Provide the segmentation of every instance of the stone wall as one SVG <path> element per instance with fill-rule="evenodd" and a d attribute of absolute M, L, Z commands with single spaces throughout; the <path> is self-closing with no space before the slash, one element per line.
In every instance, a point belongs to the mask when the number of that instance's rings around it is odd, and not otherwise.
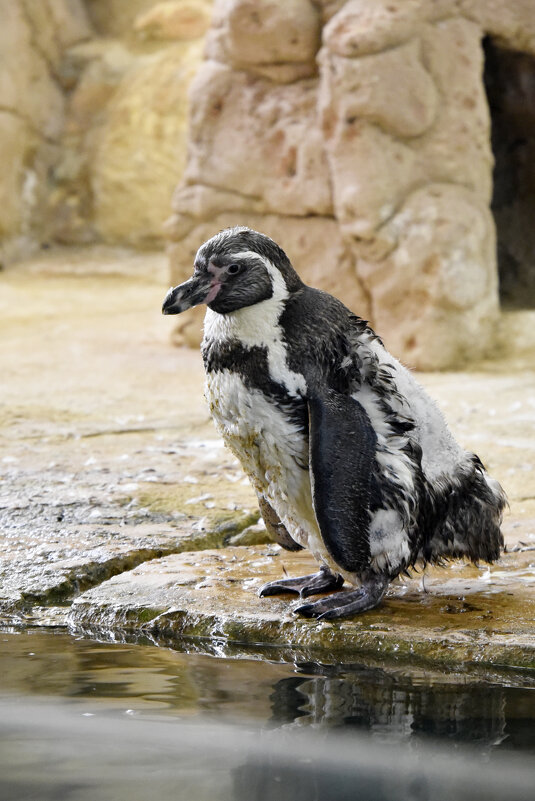
<path fill-rule="evenodd" d="M 490 120 L 483 82 L 482 36 L 489 33 L 500 46 L 535 53 L 535 18 L 532 0 L 402 0 L 216 0 L 212 27 L 207 38 L 206 59 L 192 83 L 188 158 L 184 177 L 173 198 L 173 215 L 167 226 L 171 244 L 173 284 L 189 275 L 194 254 L 200 242 L 225 225 L 246 224 L 271 235 L 285 248 L 304 279 L 335 293 L 360 315 L 369 318 L 398 357 L 419 368 L 444 368 L 483 354 L 491 348 L 498 312 L 495 230 L 490 208 L 493 160 L 490 139 Z M 180 321 L 177 341 L 196 342 L 199 331 L 199 311 Z"/>
<path fill-rule="evenodd" d="M 32 249 L 55 243 L 78 244 L 99 241 L 137 246 L 163 246 L 163 221 L 168 217 L 172 193 L 183 172 L 186 152 L 187 94 L 189 83 L 202 57 L 202 41 L 210 21 L 212 0 L 0 0 L 1 27 L 0 32 L 0 147 L 4 169 L 0 189 L 3 213 L 0 219 L 0 255 L 5 262 L 17 259 Z"/>
<path fill-rule="evenodd" d="M 74 78 L 62 143 L 62 156 L 55 172 L 55 190 L 51 205 L 54 237 L 60 241 L 70 243 L 96 240 L 139 247 L 161 247 L 163 243 L 163 223 L 169 215 L 171 196 L 185 166 L 189 84 L 202 58 L 203 36 L 210 22 L 212 0 L 169 0 L 165 2 L 150 0 L 86 0 L 87 12 L 97 34 L 94 38 L 69 50 L 65 57 L 65 67 Z"/>
<path fill-rule="evenodd" d="M 89 36 L 90 30 L 82 3 L 77 0 L 42 0 L 37 3 L 30 0 L 0 0 L 0 149 L 2 164 L 0 187 L 0 260 L 11 259 L 32 245 L 37 232 L 43 230 L 48 178 L 50 171 L 59 158 L 59 142 L 65 119 L 66 97 L 58 75 L 64 50 Z"/>
<path fill-rule="evenodd" d="M 535 194 L 530 158 L 534 143 L 518 152 L 512 168 L 507 158 L 516 141 L 508 114 L 516 114 L 515 131 L 529 127 L 535 105 L 530 76 L 535 74 L 535 0 L 216 0 L 212 17 L 212 0 L 0 0 L 0 148 L 3 170 L 0 186 L 0 261 L 12 260 L 39 246 L 101 242 L 145 248 L 163 246 L 163 223 L 174 208 L 165 230 L 170 240 L 172 282 L 187 277 L 198 244 L 224 226 L 246 223 L 273 236 L 285 248 L 305 280 L 333 292 L 378 329 L 389 347 L 409 364 L 425 368 L 454 366 L 491 350 L 498 313 L 495 224 L 490 208 L 493 172 L 489 109 L 483 81 L 483 39 L 487 37 L 487 54 L 515 51 L 509 60 L 500 60 L 500 73 L 487 69 L 489 96 L 502 115 L 494 127 L 497 166 L 493 210 L 498 223 L 504 264 L 514 261 L 526 298 L 532 277 L 533 234 L 526 237 L 535 202 L 517 195 Z M 199 342 L 201 310 L 180 317 L 177 342 Z M 513 171 L 517 188 L 510 192 Z"/>

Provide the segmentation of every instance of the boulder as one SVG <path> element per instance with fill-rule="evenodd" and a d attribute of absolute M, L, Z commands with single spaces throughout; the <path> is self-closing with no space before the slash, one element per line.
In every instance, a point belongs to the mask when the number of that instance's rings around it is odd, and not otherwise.
<path fill-rule="evenodd" d="M 434 125 L 424 134 L 421 141 L 411 143 L 418 156 L 423 174 L 429 182 L 446 181 L 470 188 L 475 193 L 488 205 L 491 199 L 493 158 L 490 137 L 490 116 L 485 91 L 481 77 L 483 69 L 483 51 L 481 45 L 482 30 L 476 23 L 460 18 L 453 18 L 425 26 L 422 36 L 422 58 L 435 84 L 440 100 L 438 111 Z"/>
<path fill-rule="evenodd" d="M 318 12 L 312 0 L 285 0 L 284 4 L 276 0 L 216 0 L 213 19 L 213 26 L 208 38 L 207 51 L 209 57 L 228 62 L 236 66 L 306 62 L 313 61 L 319 46 L 321 30 Z"/>
<path fill-rule="evenodd" d="M 492 217 L 486 205 L 465 188 L 448 184 L 434 184 L 413 192 L 398 211 L 380 231 L 382 247 L 379 258 L 371 258 L 364 248 L 357 263 L 358 272 L 373 300 L 374 323 L 389 348 L 408 364 L 418 363 L 423 369 L 443 368 L 483 356 L 494 340 L 499 310 L 495 264 L 495 241 Z"/>
<path fill-rule="evenodd" d="M 185 159 L 189 83 L 200 60 L 202 50 L 197 42 L 186 47 L 178 44 L 137 61 L 127 73 L 107 105 L 105 119 L 96 134 L 90 176 L 94 208 L 94 223 L 98 236 L 107 241 L 141 245 L 161 239 L 163 222 L 167 216 L 173 190 L 183 171 Z"/>
<path fill-rule="evenodd" d="M 437 88 L 422 60 L 421 43 L 414 39 L 407 43 L 379 54 L 369 55 L 359 59 L 340 57 L 327 49 L 323 50 L 322 89 L 319 100 L 325 114 L 328 109 L 337 114 L 339 124 L 351 124 L 357 119 L 368 120 L 396 137 L 408 138 L 422 135 L 433 123 L 437 114 L 438 98 Z"/>
<path fill-rule="evenodd" d="M 192 83 L 193 104 L 190 117 L 188 162 L 184 177 L 187 184 L 211 186 L 246 196 L 252 200 L 261 198 L 263 210 L 292 215 L 318 214 L 323 215 L 332 213 L 328 168 L 316 111 L 316 80 L 305 80 L 287 84 L 275 84 L 267 80 L 250 76 L 213 61 L 206 61 Z"/>
<path fill-rule="evenodd" d="M 68 49 L 63 59 L 62 73 L 70 88 L 60 161 L 54 172 L 54 187 L 50 197 L 50 222 L 55 238 L 65 243 L 84 243 L 98 241 L 144 247 L 163 242 L 163 222 L 168 216 L 173 189 L 182 176 L 185 162 L 189 83 L 202 58 L 202 35 L 208 23 L 211 7 L 210 0 L 180 0 L 158 3 L 153 1 L 125 6 L 110 4 L 108 20 L 97 1 L 90 8 L 97 30 L 103 34 Z"/>
<path fill-rule="evenodd" d="M 81 2 L 61 0 L 57 2 L 25 3 L 21 0 L 0 0 L 0 11 L 2 22 L 0 29 L 0 51 L 2 55 L 2 68 L 0 72 L 0 94 L 2 107 L 0 117 L 0 148 L 3 158 L 2 180 L 0 184 L 0 198 L 2 202 L 2 220 L 0 224 L 0 257 L 8 261 L 33 248 L 43 235 L 43 222 L 49 175 L 58 156 L 58 145 L 64 121 L 65 99 L 56 75 L 64 48 L 87 37 L 90 31 Z"/>
<path fill-rule="evenodd" d="M 211 3 L 207 0 L 169 0 L 165 2 L 158 3 L 152 8 L 136 17 L 133 26 L 134 30 L 146 39 L 175 40 L 186 40 L 199 38 L 205 34 L 209 26 L 211 17 Z"/>
<path fill-rule="evenodd" d="M 457 5 L 460 13 L 476 22 L 487 33 L 496 39 L 499 44 L 508 49 L 535 54 L 535 18 L 532 0 L 515 0 L 511 3 L 507 0 L 460 0 Z"/>
<path fill-rule="evenodd" d="M 135 21 L 142 15 L 148 12 L 157 4 L 157 0 L 110 0 L 86 0 L 87 13 L 98 36 L 118 38 L 132 37 Z"/>
<path fill-rule="evenodd" d="M 381 52 L 412 39 L 420 33 L 422 23 L 427 17 L 425 12 L 426 0 L 405 0 L 399 3 L 394 3 L 389 0 L 348 0 L 334 15 L 325 27 L 323 41 L 326 47 L 335 54 L 352 58 L 356 58 L 367 54 Z"/>

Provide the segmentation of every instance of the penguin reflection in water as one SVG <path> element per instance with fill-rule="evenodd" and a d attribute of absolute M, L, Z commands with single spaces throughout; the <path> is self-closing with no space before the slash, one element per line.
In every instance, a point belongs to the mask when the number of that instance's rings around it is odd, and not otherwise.
<path fill-rule="evenodd" d="M 207 304 L 202 352 L 206 374 L 206 393 L 214 421 L 227 446 L 238 457 L 255 490 L 267 529 L 280 545 L 290 550 L 309 548 L 320 566 L 316 574 L 270 582 L 259 591 L 262 596 L 290 593 L 305 597 L 332 592 L 293 610 L 306 617 L 329 619 L 350 616 L 377 606 L 393 578 L 418 563 L 438 562 L 457 557 L 491 562 L 499 557 L 503 542 L 500 525 L 506 498 L 499 484 L 488 476 L 478 457 L 460 448 L 433 402 L 410 374 L 385 348 L 370 326 L 331 295 L 303 284 L 283 250 L 270 238 L 243 226 L 222 231 L 201 246 L 195 258 L 193 278 L 167 292 L 162 313 L 175 315 L 198 304 Z M 346 580 L 354 588 L 340 592 Z"/>

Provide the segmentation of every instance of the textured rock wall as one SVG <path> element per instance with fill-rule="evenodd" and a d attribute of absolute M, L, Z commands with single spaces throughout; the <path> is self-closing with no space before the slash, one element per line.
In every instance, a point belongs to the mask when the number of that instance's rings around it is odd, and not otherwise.
<path fill-rule="evenodd" d="M 64 49 L 89 36 L 89 25 L 81 2 L 77 0 L 0 0 L 0 149 L 2 164 L 2 173 L 0 183 L 0 260 L 8 260 L 31 246 L 38 230 L 42 229 L 48 176 L 59 155 L 59 144 L 65 116 L 65 97 L 58 74 Z"/>
<path fill-rule="evenodd" d="M 174 282 L 188 275 L 197 245 L 223 226 L 245 223 L 271 234 L 288 251 L 305 280 L 331 291 L 374 324 L 392 350 L 413 366 L 442 368 L 479 355 L 491 347 L 498 311 L 494 221 L 490 212 L 493 161 L 488 108 L 482 80 L 482 38 L 489 34 L 495 47 L 535 55 L 535 0 L 217 0 L 202 65 L 203 38 L 212 18 L 212 0 L 0 0 L 0 145 L 4 167 L 0 184 L 0 259 L 11 260 L 39 244 L 103 241 L 140 247 L 162 245 L 162 223 L 167 217 L 174 187 L 173 214 L 167 224 Z M 503 203 L 495 192 L 494 208 L 509 259 L 528 264 L 532 243 L 517 228 L 528 229 L 531 204 Z M 517 89 L 511 84 L 506 105 L 525 106 L 531 62 L 522 62 Z M 181 318 L 177 341 L 199 342 L 201 311 Z M 531 186 L 528 151 L 517 163 L 520 187 Z M 187 92 L 194 75 L 190 121 Z M 496 174 L 509 175 L 509 162 L 503 162 Z"/>
<path fill-rule="evenodd" d="M 212 0 L 171 0 L 164 2 L 149 0 L 86 0 L 86 7 L 96 35 L 92 40 L 67 50 L 63 66 L 71 76 L 72 86 L 62 144 L 62 155 L 55 171 L 55 191 L 51 201 L 52 236 L 67 243 L 97 240 L 141 247 L 162 245 L 162 224 L 168 216 L 172 193 L 183 172 L 185 161 L 189 84 L 202 58 L 202 38 L 210 22 Z"/>
<path fill-rule="evenodd" d="M 443 368 L 480 355 L 491 347 L 498 309 L 494 222 L 490 210 L 493 159 L 490 142 L 490 120 L 482 77 L 483 64 L 482 37 L 489 32 L 501 46 L 535 53 L 535 18 L 532 0 L 335 0 L 324 2 L 317 0 L 216 0 L 212 27 L 208 35 L 205 60 L 192 85 L 188 159 L 185 174 L 173 200 L 173 216 L 166 227 L 171 241 L 173 283 L 189 275 L 193 255 L 201 241 L 225 225 L 247 224 L 273 236 L 286 249 L 304 279 L 335 293 L 360 315 L 369 318 L 397 356 L 420 368 Z M 176 339 L 190 343 L 199 339 L 199 312 L 181 320 Z"/>
<path fill-rule="evenodd" d="M 143 246 L 163 243 L 162 222 L 168 217 L 172 192 L 181 176 L 185 165 L 188 85 L 202 57 L 202 39 L 210 21 L 212 0 L 0 0 L 0 143 L 3 165 L 0 193 L 3 211 L 0 221 L 0 252 L 4 260 L 12 260 L 45 243 L 83 243 L 96 241 Z"/>

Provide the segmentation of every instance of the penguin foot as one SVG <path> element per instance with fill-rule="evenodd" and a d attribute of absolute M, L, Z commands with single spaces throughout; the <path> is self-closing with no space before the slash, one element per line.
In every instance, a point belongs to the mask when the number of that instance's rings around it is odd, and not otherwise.
<path fill-rule="evenodd" d="M 389 584 L 388 577 L 374 575 L 363 582 L 360 589 L 339 594 L 315 602 L 302 605 L 295 608 L 293 613 L 319 620 L 330 620 L 338 618 L 348 617 L 373 608 L 379 604 Z"/>
<path fill-rule="evenodd" d="M 312 595 L 340 589 L 344 582 L 343 576 L 334 573 L 328 568 L 323 565 L 318 573 L 307 575 L 300 577 L 283 579 L 267 583 L 260 589 L 259 594 L 260 597 L 289 593 L 294 593 L 303 598 Z"/>

